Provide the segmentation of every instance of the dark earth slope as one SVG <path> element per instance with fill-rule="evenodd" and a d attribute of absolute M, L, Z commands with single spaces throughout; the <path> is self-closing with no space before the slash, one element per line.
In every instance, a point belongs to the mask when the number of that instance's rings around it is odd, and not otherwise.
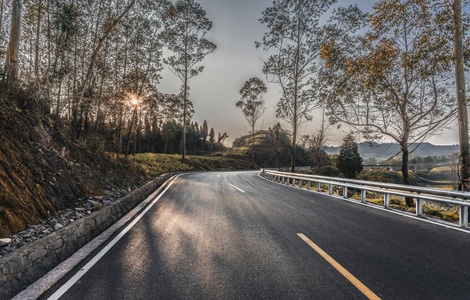
<path fill-rule="evenodd" d="M 93 153 L 84 149 L 74 142 L 70 142 L 61 130 L 61 125 L 48 118 L 19 107 L 13 101 L 2 98 L 0 102 L 0 238 L 7 237 L 12 234 L 26 229 L 29 224 L 37 224 L 41 219 L 45 219 L 55 214 L 62 209 L 75 207 L 77 203 L 90 196 L 101 195 L 104 189 L 110 189 L 131 183 L 142 177 L 144 173 L 133 168 L 125 161 L 112 159 L 103 153 Z"/>

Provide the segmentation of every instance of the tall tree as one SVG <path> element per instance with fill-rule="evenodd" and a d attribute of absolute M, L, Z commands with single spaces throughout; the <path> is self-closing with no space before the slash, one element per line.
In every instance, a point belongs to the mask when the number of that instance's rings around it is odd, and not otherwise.
<path fill-rule="evenodd" d="M 264 64 L 263 71 L 269 81 L 279 84 L 282 90 L 282 95 L 277 105 L 276 116 L 286 120 L 292 127 L 292 144 L 291 171 L 295 172 L 296 141 L 299 127 L 303 122 L 312 118 L 310 114 L 315 106 L 314 95 L 315 83 L 312 76 L 317 70 L 316 64 L 321 46 L 320 32 L 321 33 L 320 19 L 329 8 L 336 1 L 332 0 L 274 0 L 272 6 L 263 11 L 263 15 L 259 22 L 266 25 L 268 30 L 264 35 L 262 42 L 256 42 L 257 47 L 263 46 L 264 50 L 273 53 Z"/>
<path fill-rule="evenodd" d="M 358 151 L 358 146 L 356 142 L 352 133 L 349 133 L 343 140 L 337 160 L 337 166 L 340 172 L 347 178 L 354 178 L 363 170 L 362 159 Z"/>
<path fill-rule="evenodd" d="M 36 33 L 35 43 L 34 60 L 34 73 L 36 80 L 39 76 L 39 56 L 40 40 L 41 22 L 43 5 L 42 0 L 39 0 L 37 6 L 37 12 Z"/>
<path fill-rule="evenodd" d="M 182 160 L 184 163 L 186 151 L 186 142 L 187 114 L 188 101 L 189 79 L 197 75 L 203 71 L 204 67 L 198 64 L 209 54 L 216 50 L 216 45 L 205 38 L 206 34 L 212 29 L 212 22 L 206 17 L 206 13 L 199 3 L 192 0 L 177 0 L 174 4 L 170 4 L 163 16 L 165 30 L 161 36 L 167 47 L 173 54 L 164 60 L 174 74 L 182 81 L 183 103 L 183 139 Z"/>
<path fill-rule="evenodd" d="M 215 132 L 213 128 L 210 129 L 209 137 L 209 141 L 211 144 L 211 145 L 215 144 Z"/>
<path fill-rule="evenodd" d="M 460 152 L 460 165 L 459 169 L 460 185 L 459 184 L 461 190 L 470 191 L 470 154 L 469 135 L 467 103 L 466 95 L 465 80 L 464 55 L 463 23 L 462 18 L 462 0 L 454 0 L 452 5 L 453 17 L 453 37 L 454 51 L 453 55 L 454 59 L 456 84 L 458 115 L 459 130 Z"/>
<path fill-rule="evenodd" d="M 207 141 L 208 137 L 209 131 L 208 125 L 206 120 L 204 120 L 201 131 L 201 137 L 203 144 L 203 151 L 205 151 Z"/>
<path fill-rule="evenodd" d="M 370 18 L 371 30 L 364 35 L 352 36 L 356 29 L 353 24 L 345 29 L 330 28 L 333 37 L 330 42 L 325 44 L 322 51 L 322 56 L 325 60 L 326 72 L 321 75 L 324 86 L 324 98 L 327 102 L 330 114 L 330 121 L 346 123 L 364 134 L 367 139 L 378 139 L 385 136 L 397 142 L 401 146 L 403 179 L 405 184 L 409 184 L 408 161 L 410 151 L 409 144 L 420 143 L 433 134 L 440 131 L 455 114 L 455 110 L 453 97 L 446 87 L 448 76 L 452 68 L 452 61 L 449 52 L 448 42 L 442 33 L 442 29 L 436 26 L 435 16 L 430 8 L 430 0 L 417 1 L 381 1 L 374 6 L 374 12 Z M 412 205 L 411 199 L 407 199 L 407 204 Z M 353 19 L 356 23 L 358 14 Z"/>
<path fill-rule="evenodd" d="M 236 107 L 241 108 L 242 111 L 247 121 L 251 127 L 252 137 L 252 160 L 253 168 L 255 165 L 255 123 L 259 120 L 266 109 L 264 105 L 263 94 L 267 92 L 267 88 L 265 84 L 262 80 L 257 77 L 253 77 L 246 81 L 240 90 L 241 99 L 236 102 Z"/>
<path fill-rule="evenodd" d="M 4 6 L 4 0 L 0 0 L 0 42 L 2 41 L 4 37 L 3 36 L 3 22 Z"/>
<path fill-rule="evenodd" d="M 9 39 L 5 64 L 5 74 L 9 88 L 13 88 L 17 84 L 19 67 L 19 50 L 21 38 L 21 26 L 22 4 L 22 0 L 12 0 L 12 10 L 10 30 Z"/>

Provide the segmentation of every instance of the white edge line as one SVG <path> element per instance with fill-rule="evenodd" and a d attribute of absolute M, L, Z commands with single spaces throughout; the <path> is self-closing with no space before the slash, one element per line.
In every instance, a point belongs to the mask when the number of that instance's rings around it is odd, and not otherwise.
<path fill-rule="evenodd" d="M 229 185 L 236 189 L 242 193 L 245 193 L 245 191 L 232 184 Z"/>
<path fill-rule="evenodd" d="M 58 299 L 69 289 L 89 270 L 126 234 L 143 216 L 160 199 L 170 187 L 173 183 L 175 179 L 181 175 L 176 175 L 171 181 L 168 185 L 143 211 L 121 232 L 109 243 L 92 259 L 81 269 L 60 288 L 52 295 L 47 300 L 53 300 Z"/>

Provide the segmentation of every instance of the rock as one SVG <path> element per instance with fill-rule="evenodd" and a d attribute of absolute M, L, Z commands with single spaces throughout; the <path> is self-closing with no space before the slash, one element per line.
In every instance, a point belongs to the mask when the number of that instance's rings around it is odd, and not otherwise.
<path fill-rule="evenodd" d="M 146 183 L 145 179 L 141 179 L 141 184 L 133 184 L 123 187 L 104 191 L 102 196 L 93 196 L 87 199 L 79 199 L 80 206 L 72 209 L 68 209 L 59 212 L 58 216 L 51 216 L 47 219 L 40 221 L 40 224 L 36 225 L 29 225 L 27 229 L 19 233 L 12 235 L 10 239 L 0 239 L 0 257 L 5 254 L 13 251 L 27 244 L 45 236 L 66 226 L 72 222 L 85 217 L 93 212 L 111 204 L 118 199 L 124 196 L 137 187 Z M 73 162 L 70 163 L 73 167 Z"/>
<path fill-rule="evenodd" d="M 9 245 L 10 244 L 12 240 L 9 238 L 2 238 L 4 239 L 0 239 L 0 247 L 4 247 Z"/>

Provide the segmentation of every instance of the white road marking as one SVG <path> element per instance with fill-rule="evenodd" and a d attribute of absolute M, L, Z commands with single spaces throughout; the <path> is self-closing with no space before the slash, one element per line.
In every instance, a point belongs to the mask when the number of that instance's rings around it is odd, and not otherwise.
<path fill-rule="evenodd" d="M 246 192 L 236 186 L 232 184 L 229 185 L 231 186 L 241 192 L 241 193 L 245 193 Z"/>
<path fill-rule="evenodd" d="M 142 217 L 154 205 L 165 193 L 179 176 L 178 175 L 170 182 L 163 192 L 158 195 L 147 207 L 147 208 L 140 213 L 128 226 L 107 245 L 92 259 L 81 269 L 60 288 L 52 295 L 47 300 L 54 300 L 58 299 L 63 295 L 89 270 L 119 241 Z"/>

